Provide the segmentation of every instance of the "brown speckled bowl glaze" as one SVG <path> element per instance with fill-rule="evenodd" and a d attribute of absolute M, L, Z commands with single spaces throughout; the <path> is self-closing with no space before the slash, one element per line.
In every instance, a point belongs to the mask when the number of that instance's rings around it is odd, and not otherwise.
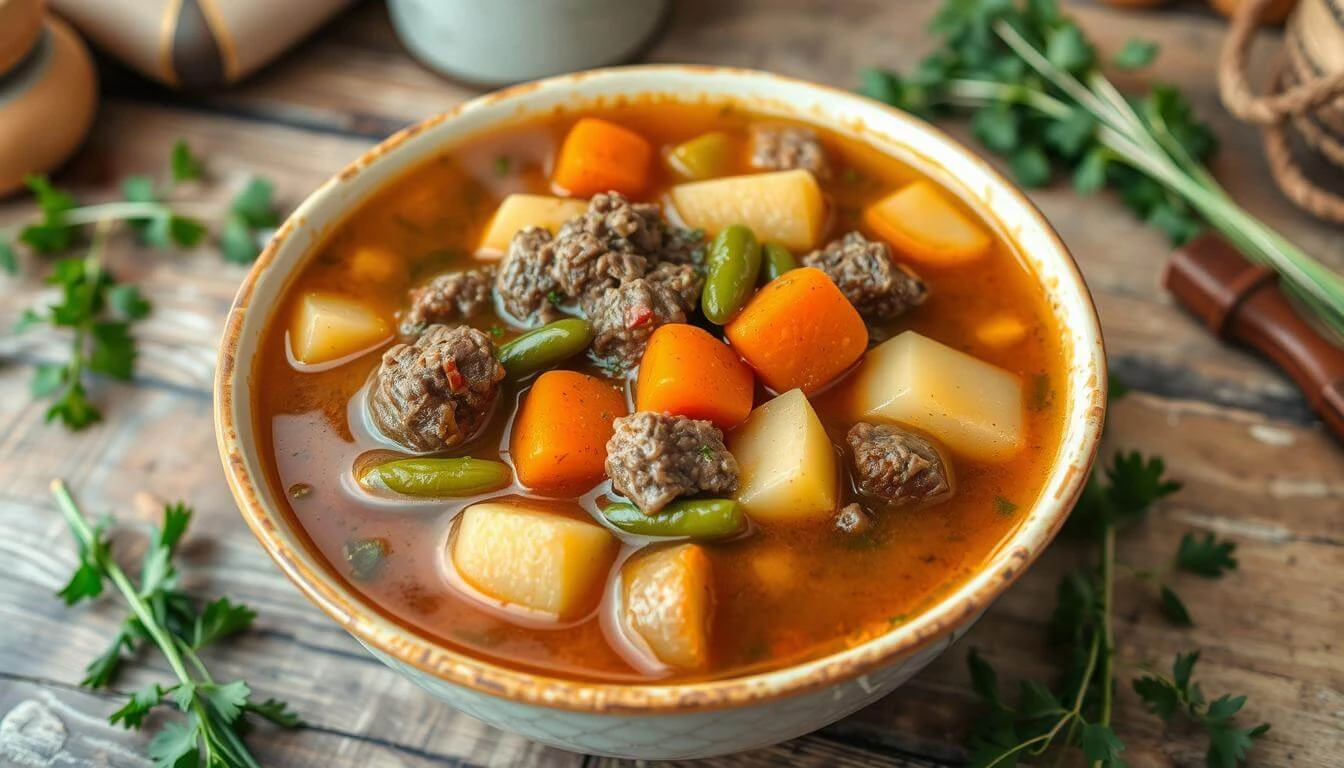
<path fill-rule="evenodd" d="M 365 154 L 313 193 L 282 226 L 242 285 L 228 319 L 214 386 L 219 451 L 239 507 L 258 540 L 300 590 L 379 658 L 457 708 L 489 723 L 562 748 L 636 758 L 684 758 L 726 753 L 777 742 L 819 728 L 887 694 L 947 648 L 1040 553 L 1057 532 L 1081 492 L 1096 452 L 1106 405 L 1106 366 L 1095 307 L 1073 260 L 1049 224 L 1023 194 L 977 156 L 921 120 L 847 92 L 761 72 L 711 67 L 646 66 L 591 71 L 517 86 L 470 101 L 398 133 Z M 351 210 L 398 175 L 460 139 L 535 114 L 648 97 L 685 101 L 732 101 L 753 110 L 816 123 L 873 146 L 931 176 L 970 202 L 1013 246 L 1040 283 L 1059 322 L 1068 361 L 1063 438 L 1045 487 L 1016 530 L 977 572 L 925 612 L 864 644 L 787 668 L 749 676 L 693 683 L 601 684 L 523 672 L 473 658 L 386 618 L 330 571 L 273 495 L 257 445 L 251 388 L 259 338 L 285 288 L 317 242 Z"/>

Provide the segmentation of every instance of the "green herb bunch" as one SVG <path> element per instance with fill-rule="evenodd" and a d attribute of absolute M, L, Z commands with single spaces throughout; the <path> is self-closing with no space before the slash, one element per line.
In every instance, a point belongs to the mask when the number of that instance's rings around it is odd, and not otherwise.
<path fill-rule="evenodd" d="M 71 332 L 71 353 L 65 362 L 40 364 L 30 385 L 34 396 L 53 400 L 46 413 L 47 421 L 57 420 L 74 431 L 101 420 L 101 412 L 88 397 L 87 374 L 98 374 L 119 380 L 130 380 L 135 369 L 136 347 L 131 325 L 150 314 L 151 304 L 134 285 L 118 283 L 103 264 L 106 244 L 118 223 L 131 227 L 142 244 L 158 248 L 193 248 L 203 243 L 210 230 L 204 221 L 218 219 L 218 245 L 226 261 L 249 264 L 257 256 L 261 239 L 277 222 L 271 183 L 262 178 L 251 179 L 226 210 L 170 201 L 169 196 L 178 185 L 205 178 L 204 163 L 180 140 L 170 152 L 171 180 L 160 186 L 147 176 L 128 176 L 121 184 L 125 200 L 81 206 L 71 194 L 53 187 L 45 176 L 30 176 L 25 180 L 40 209 L 35 219 L 0 229 L 0 269 L 12 275 L 19 273 L 18 247 L 23 246 L 40 255 L 59 255 L 85 244 L 84 255 L 56 259 L 45 281 L 59 290 L 60 301 L 47 307 L 26 310 L 17 321 L 16 333 L 45 323 Z M 86 244 L 82 236 L 92 228 Z"/>
<path fill-rule="evenodd" d="M 862 93 L 929 118 L 951 113 L 970 113 L 972 133 L 989 149 L 1006 157 L 1017 179 L 1027 187 L 1047 184 L 1062 170 L 1071 174 L 1075 189 L 1086 194 L 1108 186 L 1142 218 L 1181 244 L 1210 224 L 1251 259 L 1277 271 L 1286 290 L 1322 328 L 1344 343 L 1344 279 L 1239 207 L 1213 177 L 1202 162 L 1215 150 L 1215 140 L 1208 127 L 1194 118 L 1189 102 L 1174 88 L 1157 84 L 1139 96 L 1124 95 L 1104 76 L 1096 49 L 1076 22 L 1059 12 L 1055 0 L 945 0 L 930 29 L 942 45 L 906 75 L 873 68 L 862 72 Z M 1110 61 L 1115 68 L 1143 68 L 1156 57 L 1157 45 L 1133 39 Z"/>
<path fill-rule="evenodd" d="M 112 556 L 108 518 L 91 524 L 78 508 L 63 481 L 52 482 L 52 492 L 78 544 L 80 565 L 59 595 L 69 605 L 100 596 L 110 581 L 130 609 L 108 649 L 88 665 L 82 685 L 94 688 L 109 687 L 123 661 L 145 646 L 157 646 L 177 679 L 170 685 L 153 684 L 135 692 L 108 720 L 131 729 L 140 729 L 151 711 L 170 702 L 185 715 L 185 722 L 165 722 L 147 747 L 156 768 L 261 768 L 242 740 L 250 715 L 289 729 L 301 725 L 299 718 L 280 700 L 255 701 L 245 681 L 216 682 L 197 653 L 204 647 L 249 628 L 256 615 L 250 608 L 222 598 L 201 604 L 178 589 L 179 574 L 172 559 L 194 512 L 180 503 L 165 507 L 162 525 L 150 531 L 148 552 L 143 556 L 137 585 Z"/>
<path fill-rule="evenodd" d="M 1090 767 L 1122 768 L 1124 745 L 1113 723 L 1116 683 L 1114 628 L 1114 599 L 1118 565 L 1116 547 L 1119 532 L 1143 522 L 1153 505 L 1181 488 L 1166 476 L 1163 460 L 1132 453 L 1117 453 L 1108 465 L 1093 473 L 1065 528 L 1065 534 L 1079 537 L 1092 548 L 1092 566 L 1066 574 L 1059 584 L 1049 634 L 1064 663 L 1056 686 L 1037 680 L 1022 680 L 1016 700 L 1011 702 L 1002 693 L 993 667 L 973 649 L 968 660 L 974 689 L 990 708 L 990 715 L 982 721 L 970 738 L 971 765 L 977 768 L 1003 768 L 1050 751 L 1080 750 Z M 1133 681 L 1133 688 L 1148 710 L 1170 724 L 1180 717 L 1202 726 L 1208 738 L 1206 761 L 1209 768 L 1237 768 L 1254 742 L 1270 726 L 1238 727 L 1233 719 L 1245 703 L 1245 696 L 1224 696 L 1207 705 L 1199 686 L 1191 681 L 1197 652 L 1177 655 L 1170 678 L 1152 674 Z M 1155 571 L 1132 571 L 1138 579 L 1158 585 L 1158 607 L 1171 623 L 1188 627 L 1194 620 L 1169 581 L 1176 571 L 1217 579 L 1237 566 L 1234 543 L 1212 536 L 1185 535 L 1169 567 Z"/>

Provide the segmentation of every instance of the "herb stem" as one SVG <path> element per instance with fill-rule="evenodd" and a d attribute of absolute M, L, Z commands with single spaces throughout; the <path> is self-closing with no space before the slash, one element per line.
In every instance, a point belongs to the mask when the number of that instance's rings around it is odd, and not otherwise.
<path fill-rule="evenodd" d="M 1344 279 L 1238 206 L 1210 173 L 1177 142 L 1158 115 L 1149 115 L 1146 121 L 1105 77 L 1096 72 L 1086 84 L 1053 64 L 1011 25 L 1000 19 L 993 28 L 1015 54 L 1100 122 L 1096 138 L 1124 163 L 1153 178 L 1195 209 L 1253 261 L 1273 269 L 1283 277 L 1285 290 L 1300 302 L 1339 345 L 1344 343 Z M 961 78 L 947 81 L 947 101 L 960 106 L 976 107 L 997 102 L 1020 103 L 1054 119 L 1064 119 L 1074 110 L 1062 101 L 1038 89 L 1021 85 Z"/>
<path fill-rule="evenodd" d="M 1109 726 L 1111 722 L 1114 692 L 1114 661 L 1115 655 L 1113 625 L 1113 607 L 1116 557 L 1116 528 L 1114 524 L 1107 524 L 1102 535 L 1101 556 L 1101 566 L 1102 594 L 1099 608 L 1102 625 L 1100 634 L 1102 647 L 1101 652 L 1101 702 L 1098 722 L 1104 726 Z"/>
<path fill-rule="evenodd" d="M 65 482 L 59 478 L 51 481 L 50 489 L 69 526 L 86 550 L 97 554 L 97 564 L 119 590 L 140 623 L 163 653 L 170 667 L 181 682 L 190 684 L 196 682 L 189 673 L 173 639 L 169 637 L 126 574 L 112 558 L 98 552 L 96 535 L 73 499 Z"/>

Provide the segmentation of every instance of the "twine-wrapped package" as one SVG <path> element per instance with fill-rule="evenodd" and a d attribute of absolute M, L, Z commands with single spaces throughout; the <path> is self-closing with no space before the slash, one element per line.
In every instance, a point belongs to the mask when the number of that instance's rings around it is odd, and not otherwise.
<path fill-rule="evenodd" d="M 1306 176 L 1290 148 L 1290 135 L 1294 135 L 1324 162 L 1344 171 L 1344 0 L 1301 0 L 1288 21 L 1285 32 L 1285 59 L 1276 76 L 1272 93 L 1260 97 L 1251 90 L 1246 73 L 1249 50 L 1259 17 L 1271 0 L 1245 0 L 1234 17 L 1219 66 L 1220 91 L 1224 104 L 1237 118 L 1263 126 L 1266 151 L 1274 178 L 1286 196 L 1303 209 L 1324 220 L 1344 224 L 1344 190 L 1323 188 Z"/>

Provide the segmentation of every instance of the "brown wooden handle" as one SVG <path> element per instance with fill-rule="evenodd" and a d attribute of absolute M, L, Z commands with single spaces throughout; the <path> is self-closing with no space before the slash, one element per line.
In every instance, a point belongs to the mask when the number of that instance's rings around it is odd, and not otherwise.
<path fill-rule="evenodd" d="M 1279 287 L 1275 272 L 1250 262 L 1221 237 L 1207 232 L 1173 253 L 1164 276 L 1164 283 L 1181 305 L 1197 317 L 1219 338 L 1247 345 L 1265 355 L 1289 375 L 1305 395 L 1311 407 L 1340 439 L 1344 440 L 1344 350 L 1325 339 L 1300 317 Z"/>

